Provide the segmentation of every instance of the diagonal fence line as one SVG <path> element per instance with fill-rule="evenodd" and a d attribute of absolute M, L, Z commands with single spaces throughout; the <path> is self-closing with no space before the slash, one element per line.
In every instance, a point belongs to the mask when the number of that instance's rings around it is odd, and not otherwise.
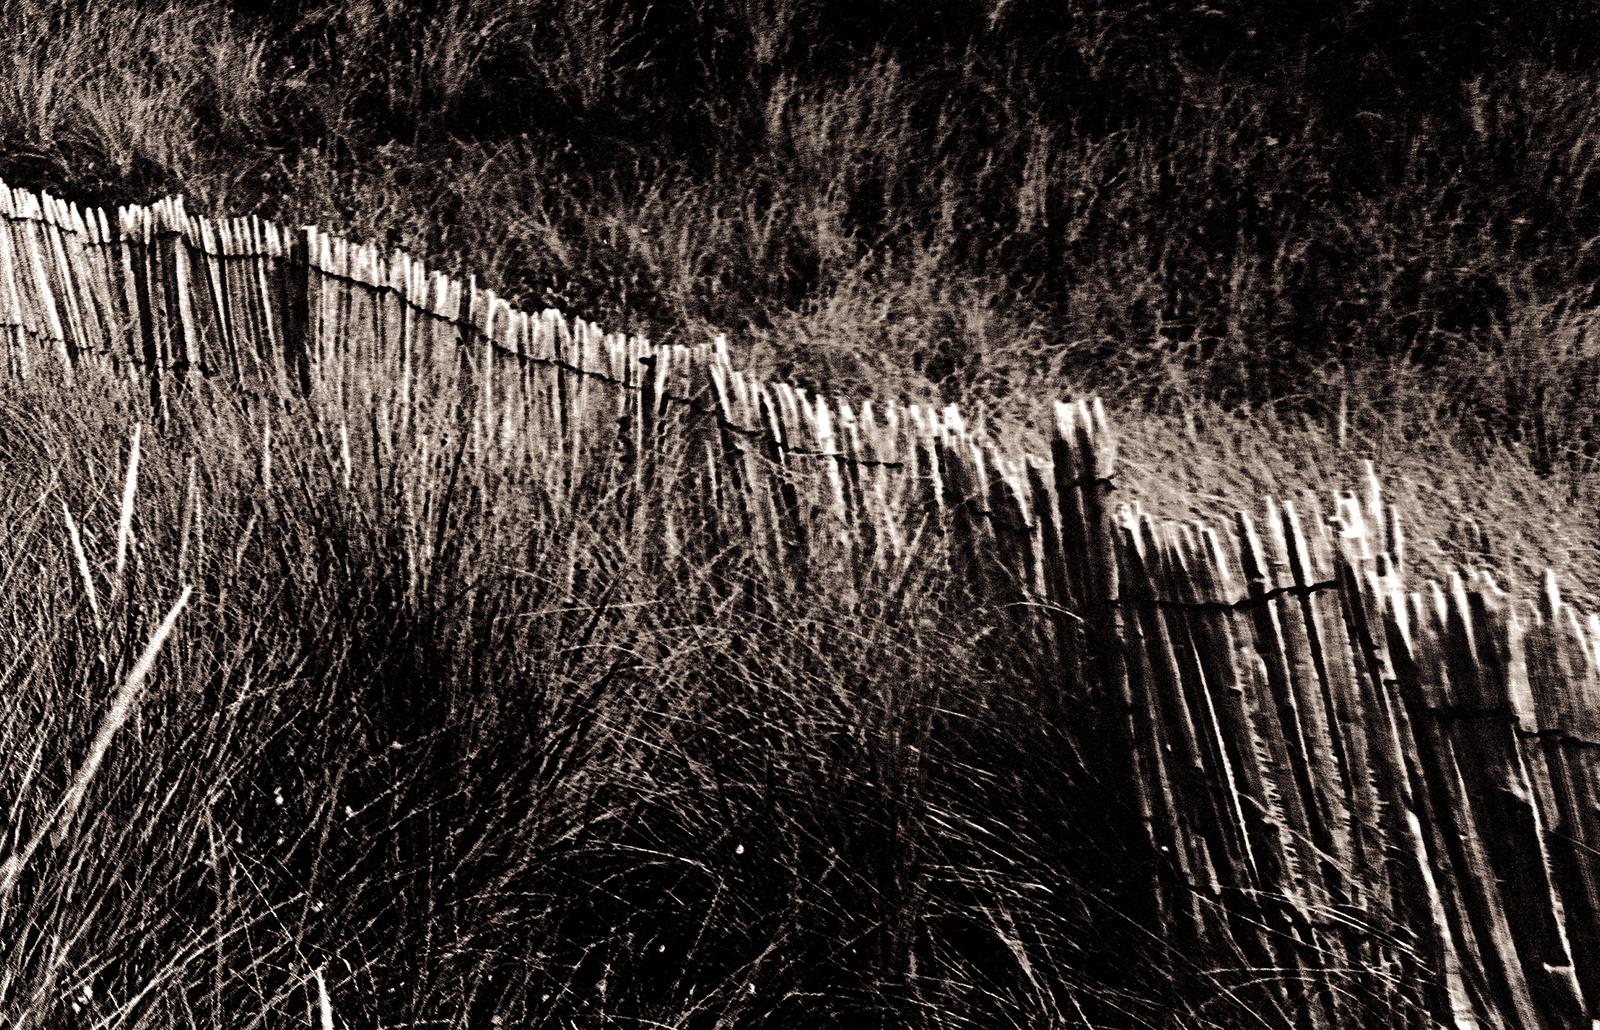
<path fill-rule="evenodd" d="M 192 373 L 250 396 L 290 405 L 301 392 L 338 400 L 349 378 L 378 371 L 411 388 L 412 360 L 445 376 L 472 431 L 489 438 L 494 414 L 515 413 L 517 431 L 538 440 L 552 491 L 593 476 L 632 483 L 640 505 L 664 488 L 695 496 L 717 531 L 747 534 L 775 577 L 855 603 L 856 592 L 885 588 L 868 573 L 933 546 L 987 628 L 978 642 L 995 666 L 1061 690 L 1084 725 L 1069 728 L 1092 780 L 1102 785 L 1126 877 L 1107 888 L 1128 917 L 1181 952 L 1282 970 L 1281 979 L 1256 985 L 1264 1011 L 1293 1011 L 1296 1027 L 1451 1025 L 1572 1025 L 1600 1014 L 1600 679 L 1600 624 L 1549 590 L 1535 602 L 1504 598 L 1489 579 L 1455 576 L 1442 585 L 1407 582 L 1399 517 L 1377 486 L 1305 521 L 1289 503 L 1220 531 L 1203 523 L 1158 523 L 1137 508 L 1112 506 L 1117 443 L 1098 401 L 1060 404 L 1048 455 L 1014 453 L 968 424 L 957 409 L 889 403 L 859 408 L 737 370 L 725 344 L 659 345 L 548 312 L 532 314 L 409 257 L 255 219 L 213 222 L 186 214 L 181 199 L 106 214 L 0 187 L 0 328 L 10 330 L 12 373 L 28 375 L 35 361 L 113 360 L 139 370 L 157 410 L 183 403 L 183 378 Z M 1367 966 L 1410 970 L 1365 994 L 1335 986 Z M 669 431 L 694 457 L 667 471 L 657 445 Z M 856 570 L 858 582 L 817 581 L 829 559 Z"/>

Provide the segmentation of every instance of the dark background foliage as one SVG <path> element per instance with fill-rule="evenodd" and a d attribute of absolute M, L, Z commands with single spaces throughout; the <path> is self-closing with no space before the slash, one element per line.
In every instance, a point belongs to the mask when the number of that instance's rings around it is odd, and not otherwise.
<path fill-rule="evenodd" d="M 1516 374 L 1478 375 L 1550 312 L 1585 323 L 1594 304 L 1600 215 L 1592 144 L 1600 15 L 1580 3 L 1029 3 L 988 0 L 865 4 L 843 0 L 585 0 L 577 3 L 233 2 L 228 8 L 180 3 L 168 11 L 187 33 L 236 50 L 211 70 L 149 54 L 134 90 L 173 80 L 190 137 L 182 155 L 106 154 L 92 131 L 40 140 L 25 111 L 0 119 L 0 175 L 91 199 L 130 199 L 184 188 L 220 204 L 344 226 L 455 259 L 508 292 L 663 336 L 723 330 L 754 338 L 787 373 L 849 389 L 916 392 L 1022 409 L 1022 396 L 1092 388 L 1159 403 L 1193 397 L 1318 409 L 1351 366 L 1405 360 L 1437 371 L 1437 403 L 1502 436 L 1516 437 L 1535 414 L 1587 425 L 1585 412 L 1506 391 Z M 37 4 L 71 25 L 73 4 Z M 154 14 L 133 32 L 164 33 Z"/>

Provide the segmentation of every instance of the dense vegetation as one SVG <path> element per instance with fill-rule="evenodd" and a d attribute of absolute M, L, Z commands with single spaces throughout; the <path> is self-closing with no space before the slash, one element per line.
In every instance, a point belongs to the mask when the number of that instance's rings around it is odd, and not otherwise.
<path fill-rule="evenodd" d="M 519 298 L 672 339 L 725 330 L 765 368 L 843 394 L 939 396 L 1027 427 L 1044 401 L 1087 389 L 1108 393 L 1128 426 L 1128 490 L 1203 505 L 1345 476 L 1369 453 L 1407 477 L 1394 491 L 1438 535 L 1415 544 L 1419 561 L 1483 555 L 1511 565 L 1571 564 L 1592 592 L 1596 360 L 1600 15 L 1579 4 L 980 2 L 870 4 L 840 0 L 328 0 L 324 2 L 14 0 L 0 7 L 0 179 L 102 204 L 184 192 L 215 211 L 260 213 L 408 246 Z M 196 588 L 78 817 L 0 884 L 0 1013 L 33 1024 L 89 1015 L 118 1022 L 301 1024 L 327 981 L 338 1023 L 786 1025 L 853 1020 L 895 1025 L 1238 1024 L 1248 1007 L 1122 924 L 1100 894 L 1093 818 L 1066 765 L 1060 702 L 974 648 L 974 623 L 932 569 L 893 619 L 839 613 L 825 596 L 787 595 L 769 610 L 719 609 L 692 570 L 640 568 L 613 497 L 574 511 L 513 502 L 484 469 L 457 475 L 412 437 L 386 470 L 418 496 L 461 488 L 457 517 L 434 524 L 335 485 L 317 412 L 284 415 L 272 477 L 261 472 L 258 415 L 225 396 L 199 398 L 184 424 L 146 436 L 130 562 L 117 559 L 129 425 L 149 417 L 121 385 L 85 377 L 71 406 L 48 378 L 11 388 L 0 414 L 0 628 L 13 653 L 0 673 L 0 823 L 8 856 L 51 827 L 113 696 L 185 583 Z M 429 534 L 437 560 L 419 587 L 395 543 Z M 193 535 L 189 475 L 204 485 L 210 536 Z M 1484 532 L 1453 528 L 1451 511 L 1474 514 Z"/>
<path fill-rule="evenodd" d="M 92 5 L 31 0 L 7 5 L 0 105 L 0 176 L 101 200 L 144 199 L 181 189 L 227 211 L 261 210 L 443 254 L 510 293 L 665 337 L 721 329 L 764 344 L 780 368 L 850 393 L 865 385 L 1025 409 L 1021 395 L 1090 387 L 1161 403 L 1206 398 L 1325 411 L 1344 376 L 1397 360 L 1426 366 L 1434 392 L 1405 402 L 1445 406 L 1501 438 L 1538 430 L 1541 463 L 1587 447 L 1593 288 L 1600 271 L 1600 189 L 1592 124 L 1600 108 L 1593 67 L 1600 20 L 1585 4 L 1409 3 L 1152 4 L 981 0 L 876 5 L 823 0 L 706 0 L 460 3 L 389 0 Z"/>
<path fill-rule="evenodd" d="M 1094 889 L 1105 822 L 1074 794 L 1066 715 L 1022 656 L 1001 664 L 979 643 L 986 616 L 952 603 L 950 577 L 929 560 L 863 609 L 773 578 L 739 540 L 707 566 L 657 547 L 663 518 L 687 525 L 681 497 L 650 504 L 606 485 L 608 462 L 564 505 L 510 459 L 469 454 L 456 427 L 460 395 L 431 375 L 409 419 L 394 419 L 397 386 L 370 400 L 278 412 L 197 383 L 164 430 L 150 426 L 144 391 L 124 377 L 83 372 L 73 386 L 47 373 L 11 386 L 0 416 L 1 470 L 0 627 L 9 653 L 0 676 L 0 1014 L 10 1026 L 272 1026 L 341 1026 L 636 1025 L 1035 1025 L 1074 1012 L 1159 1018 L 1187 977 L 1194 1002 L 1236 1012 L 1201 969 L 1160 972 L 1159 951 Z M 375 427 L 352 441 L 353 477 L 326 447 L 343 422 Z M 742 602 L 724 591 L 728 568 L 747 578 Z"/>

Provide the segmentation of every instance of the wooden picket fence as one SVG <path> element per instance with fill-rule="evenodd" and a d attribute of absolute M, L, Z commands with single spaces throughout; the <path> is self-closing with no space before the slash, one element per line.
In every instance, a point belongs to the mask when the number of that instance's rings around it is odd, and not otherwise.
<path fill-rule="evenodd" d="M 1216 986 L 1273 1026 L 1573 1026 L 1600 1021 L 1600 619 L 1565 604 L 1551 579 L 1536 599 L 1509 598 L 1484 571 L 1451 575 L 1446 583 L 1408 581 L 1400 516 L 1372 480 L 1320 509 L 1275 502 L 1226 526 L 1164 521 L 1114 501 L 1115 439 L 1098 402 L 1061 403 L 1049 454 L 1014 453 L 966 424 L 956 409 L 835 401 L 740 371 L 724 343 L 659 346 L 548 312 L 534 314 L 401 254 L 253 219 L 211 220 L 187 215 L 181 199 L 107 213 L 0 186 L 0 316 L 11 373 L 26 376 L 44 360 L 72 371 L 93 360 L 126 370 L 159 413 L 181 402 L 187 378 L 201 376 L 276 399 L 370 391 L 375 369 L 403 399 L 436 385 L 421 369 L 447 367 L 473 405 L 461 415 L 480 444 L 537 440 L 540 460 L 527 466 L 557 496 L 602 473 L 639 491 L 693 490 L 719 535 L 742 534 L 765 565 L 801 588 L 822 567 L 860 571 L 860 584 L 826 583 L 846 596 L 936 542 L 1008 647 L 1024 648 L 1082 714 L 1086 773 L 1127 817 L 1126 909 L 1178 954 L 1212 963 Z M 668 527 L 681 546 L 704 527 Z"/>

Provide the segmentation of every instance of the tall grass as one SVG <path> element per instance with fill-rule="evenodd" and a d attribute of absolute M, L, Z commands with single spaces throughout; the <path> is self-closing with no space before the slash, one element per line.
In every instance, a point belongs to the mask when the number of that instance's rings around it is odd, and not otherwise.
<path fill-rule="evenodd" d="M 1272 1017 L 1239 969 L 1166 952 L 1118 911 L 1114 808 L 1077 772 L 1069 746 L 1073 712 L 1023 656 L 997 658 L 933 551 L 901 581 L 868 584 L 861 606 L 768 577 L 738 538 L 663 554 L 657 520 L 696 520 L 608 485 L 562 494 L 464 437 L 448 390 L 424 391 L 411 420 L 382 391 L 342 406 L 277 409 L 194 384 L 162 429 L 122 379 L 86 372 L 70 390 L 47 373 L 8 386 L 0 414 L 0 861 L 0 1021 L 20 1025 L 591 1025 L 1238 1025 Z M 877 10 L 819 0 L 703 4 L 318 2 L 263 6 L 184 0 L 122 5 L 19 0 L 0 8 L 0 177 L 94 201 L 142 200 L 181 188 L 211 207 L 321 225 L 443 256 L 513 296 L 673 339 L 729 329 L 772 371 L 843 394 L 933 396 L 1027 428 L 1047 399 L 1094 386 L 1120 399 L 1129 417 L 1124 495 L 1230 507 L 1259 492 L 1348 485 L 1366 456 L 1388 463 L 1391 488 L 1444 542 L 1413 560 L 1561 565 L 1598 590 L 1593 532 L 1594 91 L 1576 5 L 1514 20 L 1407 4 L 1282 14 L 1223 4 L 1194 15 L 1151 5 L 960 3 Z"/>
<path fill-rule="evenodd" d="M 935 550 L 900 577 L 901 595 L 868 586 L 859 605 L 768 579 L 737 538 L 715 555 L 662 552 L 658 519 L 690 516 L 616 488 L 555 497 L 525 465 L 463 439 L 448 386 L 428 380 L 413 420 L 394 419 L 393 395 L 278 410 L 195 383 L 159 429 L 127 378 L 83 368 L 71 388 L 46 373 L 15 383 L 0 418 L 8 534 L 0 546 L 0 631 L 8 641 L 0 731 L 6 876 L 0 887 L 0 1016 L 10 1025 L 314 1025 L 643 1023 L 729 1025 L 857 1021 L 897 1025 L 1116 1024 L 1218 1003 L 1215 1020 L 1240 1006 L 1200 970 L 1163 972 L 1167 957 L 1113 906 L 1112 822 L 1088 802 L 1069 747 L 1071 714 L 1024 655 L 999 658 L 977 631 L 992 616 L 960 605 Z M 351 426 L 348 469 L 337 443 L 339 425 Z"/>
<path fill-rule="evenodd" d="M 1504 340 L 1549 311 L 1591 308 L 1600 217 L 1593 138 L 1597 92 L 1583 41 L 1599 26 L 1581 5 L 1550 4 L 1535 13 L 1474 4 L 1303 5 L 1269 15 L 1248 4 L 1171 11 L 1142 3 L 1031 5 L 982 0 L 864 9 L 840 2 L 478 3 L 169 0 L 120 8 L 68 0 L 19 0 L 4 12 L 6 76 L 0 91 L 0 176 L 95 200 L 143 200 L 180 188 L 228 212 L 252 210 L 451 257 L 508 295 L 670 338 L 725 330 L 750 336 L 781 370 L 849 392 L 933 393 L 1017 415 L 1068 387 L 1172 409 L 1195 399 L 1325 413 L 1353 370 L 1416 366 L 1423 392 L 1395 403 L 1457 408 L 1467 428 L 1520 439 L 1541 403 L 1560 427 L 1582 420 L 1578 400 L 1507 403 L 1475 370 L 1520 376 Z M 1588 374 L 1558 347 L 1546 357 L 1564 381 Z"/>

